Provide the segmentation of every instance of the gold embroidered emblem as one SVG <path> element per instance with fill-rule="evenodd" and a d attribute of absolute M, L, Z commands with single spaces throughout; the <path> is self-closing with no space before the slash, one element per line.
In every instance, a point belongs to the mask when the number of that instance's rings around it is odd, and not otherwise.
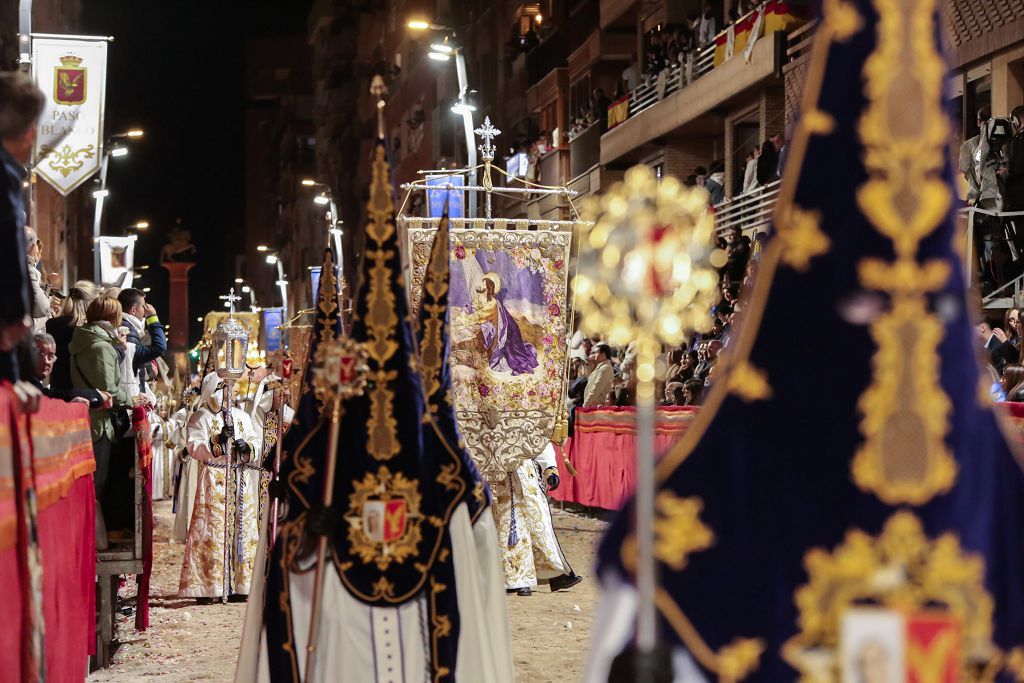
<path fill-rule="evenodd" d="M 376 473 L 367 473 L 363 479 L 354 483 L 354 491 L 349 497 L 349 506 L 345 518 L 348 525 L 348 538 L 353 553 L 365 564 L 374 563 L 380 571 L 386 571 L 392 562 L 400 564 L 416 553 L 422 537 L 421 527 L 422 519 L 420 508 L 421 497 L 416 480 L 406 478 L 401 472 L 393 473 L 382 465 Z"/>
<path fill-rule="evenodd" d="M 888 293 L 892 306 L 871 324 L 871 335 L 876 344 L 872 382 L 860 397 L 861 431 L 865 440 L 853 459 L 852 472 L 855 484 L 890 504 L 921 504 L 950 489 L 956 478 L 957 465 L 944 440 L 949 428 L 950 401 L 939 383 L 940 365 L 938 350 L 944 330 L 941 320 L 929 310 L 926 294 L 941 289 L 950 276 L 949 264 L 936 259 L 919 264 L 916 258 L 920 242 L 940 225 L 950 206 L 951 195 L 941 176 L 948 128 L 942 105 L 942 61 L 934 43 L 934 0 L 903 3 L 898 0 L 874 0 L 879 13 L 877 46 L 863 66 L 868 107 L 857 128 L 866 150 L 864 162 L 870 178 L 857 192 L 858 207 L 875 228 L 892 241 L 896 258 L 891 263 L 875 258 L 864 259 L 858 266 L 860 285 Z"/>
<path fill-rule="evenodd" d="M 747 361 L 741 361 L 729 368 L 727 384 L 730 391 L 744 401 L 749 402 L 760 400 L 766 400 L 771 397 L 772 391 L 764 371 L 757 368 Z"/>
<path fill-rule="evenodd" d="M 366 232 L 368 243 L 365 258 L 370 261 L 367 295 L 366 326 L 368 338 L 365 345 L 371 364 L 370 414 L 367 421 L 367 451 L 375 460 L 388 460 L 400 452 L 401 446 L 397 438 L 397 422 L 392 411 L 394 395 L 390 382 L 397 378 L 397 372 L 383 370 L 385 366 L 398 350 L 400 345 L 395 336 L 399 321 L 395 308 L 395 298 L 391 284 L 392 271 L 387 262 L 396 255 L 393 249 L 385 249 L 385 243 L 394 237 L 393 205 L 388 177 L 388 169 L 383 146 L 377 145 L 374 156 Z"/>
<path fill-rule="evenodd" d="M 446 305 L 438 302 L 447 294 L 449 285 L 449 234 L 447 217 L 442 217 L 435 236 L 425 274 L 420 302 L 423 309 L 422 328 L 420 332 L 420 352 L 421 374 L 425 396 L 432 397 L 440 390 L 442 365 L 445 361 L 443 354 L 443 336 L 445 321 Z M 427 405 L 430 412 L 436 412 L 437 405 Z"/>
<path fill-rule="evenodd" d="M 655 554 L 658 560 L 677 571 L 682 570 L 686 565 L 689 554 L 710 548 L 714 541 L 714 533 L 698 518 L 704 505 L 698 497 L 681 498 L 669 491 L 658 492 L 656 503 L 658 517 L 655 522 Z"/>
<path fill-rule="evenodd" d="M 782 656 L 801 673 L 801 681 L 839 680 L 840 650 L 843 626 L 859 611 L 890 615 L 908 625 L 925 618 L 948 623 L 959 632 L 963 656 L 958 681 L 990 680 L 991 663 L 998 659 L 998 651 L 992 641 L 992 618 L 995 604 L 984 588 L 985 567 L 983 557 L 964 553 L 956 536 L 948 533 L 933 540 L 926 537 L 919 519 L 908 511 L 898 511 L 887 520 L 879 537 L 873 537 L 860 530 L 849 530 L 843 543 L 831 553 L 821 548 L 809 550 L 804 559 L 810 581 L 796 591 L 795 600 L 799 613 L 800 633 L 783 645 Z M 934 640 L 926 654 L 912 638 L 913 632 L 908 628 L 908 651 L 919 649 L 906 663 L 920 675 L 943 653 Z"/>
<path fill-rule="evenodd" d="M 829 237 L 820 229 L 821 214 L 817 211 L 800 209 L 795 203 L 777 206 L 775 220 L 779 230 L 776 237 L 780 247 L 780 261 L 798 271 L 806 271 L 812 258 L 827 253 L 831 245 Z"/>

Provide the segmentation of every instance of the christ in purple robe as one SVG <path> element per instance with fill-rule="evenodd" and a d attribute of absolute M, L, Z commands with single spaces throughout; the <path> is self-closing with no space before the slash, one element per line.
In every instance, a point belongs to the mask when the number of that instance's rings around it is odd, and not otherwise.
<path fill-rule="evenodd" d="M 537 353 L 534 346 L 524 341 L 518 324 L 497 296 L 500 281 L 495 273 L 486 273 L 477 292 L 484 298 L 476 313 L 486 350 L 489 355 L 489 367 L 495 371 L 508 370 L 514 375 L 532 374 L 538 365 Z"/>

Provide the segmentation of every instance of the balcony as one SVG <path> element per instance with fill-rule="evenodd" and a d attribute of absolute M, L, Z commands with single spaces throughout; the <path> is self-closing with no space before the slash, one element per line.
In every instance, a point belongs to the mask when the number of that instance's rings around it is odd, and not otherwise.
<path fill-rule="evenodd" d="M 538 161 L 538 182 L 543 185 L 557 187 L 566 186 L 570 163 L 570 149 L 562 147 L 550 151 Z M 543 195 L 528 201 L 528 217 L 538 219 L 562 219 L 564 211 L 568 208 L 568 203 L 562 194 L 556 195 Z"/>
<path fill-rule="evenodd" d="M 570 154 L 569 171 L 568 178 L 575 178 L 600 163 L 601 133 L 601 127 L 598 123 L 594 123 L 571 139 L 569 143 Z"/>
<path fill-rule="evenodd" d="M 665 70 L 656 78 L 635 88 L 631 94 L 629 118 L 602 135 L 601 164 L 609 164 L 643 145 L 665 136 L 683 134 L 704 115 L 728 103 L 753 87 L 781 73 L 786 35 L 780 31 L 761 38 L 753 46 L 749 63 L 739 55 L 714 67 L 714 49 L 701 50 L 685 63 Z"/>
<path fill-rule="evenodd" d="M 767 232 L 778 196 L 781 181 L 775 181 L 719 204 L 715 209 L 715 230 L 718 235 L 723 235 L 732 228 L 739 227 L 745 235 L 752 238 L 759 232 Z"/>

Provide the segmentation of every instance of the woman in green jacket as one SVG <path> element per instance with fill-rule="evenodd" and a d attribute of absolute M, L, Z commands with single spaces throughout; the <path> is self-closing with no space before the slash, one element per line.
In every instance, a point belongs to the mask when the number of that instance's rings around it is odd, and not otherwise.
<path fill-rule="evenodd" d="M 123 316 L 119 300 L 109 297 L 99 297 L 90 304 L 86 313 L 86 324 L 75 329 L 69 346 L 72 384 L 75 388 L 100 390 L 110 394 L 112 400 L 104 406 L 90 411 L 91 430 L 96 466 L 94 481 L 97 504 L 96 515 L 97 547 L 103 550 L 106 546 L 106 530 L 100 505 L 110 469 L 112 443 L 122 435 L 114 434 L 113 410 L 121 410 L 149 402 L 143 394 L 132 398 L 121 386 L 120 355 L 117 349 L 122 343 L 116 332 Z"/>

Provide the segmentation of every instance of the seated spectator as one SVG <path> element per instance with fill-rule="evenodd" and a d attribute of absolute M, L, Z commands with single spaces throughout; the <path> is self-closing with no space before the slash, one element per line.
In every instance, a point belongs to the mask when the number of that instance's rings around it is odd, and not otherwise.
<path fill-rule="evenodd" d="M 614 370 L 611 363 L 612 353 L 611 349 L 607 344 L 601 343 L 594 347 L 590 356 L 592 367 L 584 394 L 584 407 L 606 405 L 613 386 Z"/>
<path fill-rule="evenodd" d="M 1002 373 L 1001 386 L 1007 401 L 1016 402 L 1024 402 L 1024 366 L 1018 363 L 1014 363 L 1006 366 Z"/>
<path fill-rule="evenodd" d="M 703 401 L 704 387 L 700 381 L 694 380 L 689 380 L 683 384 L 683 401 L 682 405 L 687 406 L 697 406 L 701 405 Z"/>

